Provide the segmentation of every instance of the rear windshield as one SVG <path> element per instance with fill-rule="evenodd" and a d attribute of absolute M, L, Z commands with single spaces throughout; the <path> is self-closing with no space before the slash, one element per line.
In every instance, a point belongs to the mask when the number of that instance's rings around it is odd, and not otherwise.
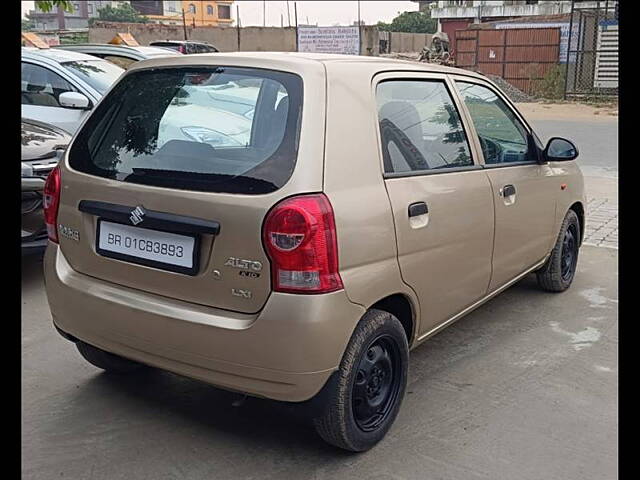
<path fill-rule="evenodd" d="M 169 48 L 178 51 L 180 51 L 181 44 L 164 43 L 161 43 L 155 42 L 150 44 L 150 46 L 160 47 L 165 48 Z"/>
<path fill-rule="evenodd" d="M 296 161 L 302 100 L 302 79 L 295 74 L 251 68 L 204 67 L 181 67 L 137 71 L 125 76 L 100 103 L 78 134 L 69 153 L 70 166 L 75 169 L 87 173 L 126 182 L 190 190 L 250 194 L 269 193 L 281 187 L 290 178 Z"/>

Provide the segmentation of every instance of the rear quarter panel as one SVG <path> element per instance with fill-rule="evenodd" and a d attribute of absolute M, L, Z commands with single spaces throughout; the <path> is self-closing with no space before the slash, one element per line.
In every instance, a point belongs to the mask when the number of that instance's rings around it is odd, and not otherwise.
<path fill-rule="evenodd" d="M 417 299 L 413 290 L 402 281 L 397 260 L 396 238 L 392 210 L 385 187 L 381 168 L 376 107 L 371 85 L 378 68 L 369 64 L 345 62 L 327 62 L 327 119 L 325 139 L 325 159 L 324 190 L 332 204 L 336 219 L 340 270 L 346 293 L 350 300 L 367 308 L 386 296 L 398 293 L 405 295 L 412 302 L 414 321 L 420 318 Z"/>

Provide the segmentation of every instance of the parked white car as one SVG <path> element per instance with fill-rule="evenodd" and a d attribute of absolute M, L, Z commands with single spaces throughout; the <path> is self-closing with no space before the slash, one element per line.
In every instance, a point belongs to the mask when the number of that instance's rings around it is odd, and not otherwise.
<path fill-rule="evenodd" d="M 51 124 L 73 134 L 88 113 L 96 104 L 113 83 L 117 80 L 124 70 L 113 63 L 85 54 L 57 49 L 22 48 L 21 63 L 21 91 L 22 117 L 36 120 Z"/>
<path fill-rule="evenodd" d="M 126 70 L 132 65 L 139 61 L 154 58 L 169 56 L 178 56 L 183 54 L 170 48 L 146 46 L 137 46 L 135 47 L 122 45 L 102 44 L 66 44 L 54 46 L 52 48 L 82 53 L 104 59 L 121 67 Z"/>

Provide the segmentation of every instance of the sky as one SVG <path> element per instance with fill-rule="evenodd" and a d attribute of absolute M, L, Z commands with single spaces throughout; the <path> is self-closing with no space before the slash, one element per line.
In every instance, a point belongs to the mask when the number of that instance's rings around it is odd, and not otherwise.
<path fill-rule="evenodd" d="M 321 26 L 344 25 L 350 25 L 357 20 L 358 2 L 350 0 L 316 1 L 312 0 L 296 1 L 299 24 L 317 24 Z M 379 21 L 390 22 L 400 11 L 418 11 L 418 2 L 406 1 L 360 1 L 360 17 L 367 24 L 375 24 Z M 236 19 L 236 6 L 239 6 L 241 26 L 248 26 L 263 25 L 263 0 L 238 0 L 232 7 L 232 18 Z M 269 0 L 264 2 L 266 13 L 266 26 L 281 26 L 281 17 L 284 25 L 288 25 L 286 1 Z M 34 7 L 34 1 L 22 1 L 22 16 Z M 294 2 L 289 0 L 289 14 L 291 21 L 291 25 L 294 25 Z"/>

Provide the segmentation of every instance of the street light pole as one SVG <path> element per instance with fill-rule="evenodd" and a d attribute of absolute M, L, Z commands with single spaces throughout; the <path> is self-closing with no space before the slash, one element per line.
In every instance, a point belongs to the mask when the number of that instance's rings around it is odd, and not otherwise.
<path fill-rule="evenodd" d="M 183 32 L 184 30 L 184 39 L 187 40 L 187 32 L 186 25 L 185 14 L 184 7 L 182 10 Z"/>

